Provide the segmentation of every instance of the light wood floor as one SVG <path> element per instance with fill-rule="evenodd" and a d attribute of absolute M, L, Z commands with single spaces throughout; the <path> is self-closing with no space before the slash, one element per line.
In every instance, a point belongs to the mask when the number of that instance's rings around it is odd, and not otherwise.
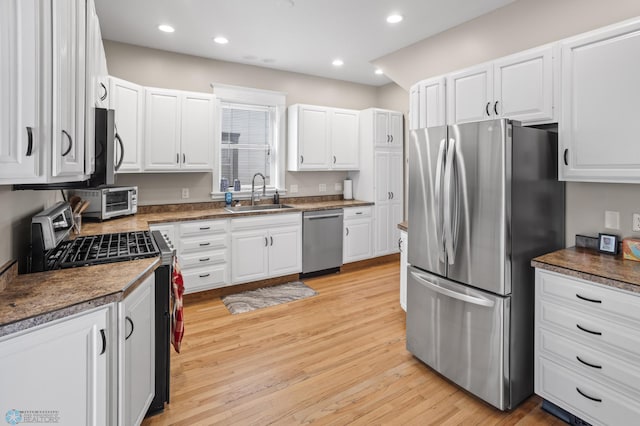
<path fill-rule="evenodd" d="M 171 354 L 171 402 L 162 414 L 145 420 L 144 425 L 202 425 L 225 424 L 233 425 L 302 424 L 310 423 L 340 425 L 350 424 L 481 425 L 559 425 L 563 423 L 541 410 L 539 398 L 534 396 L 513 412 L 505 414 L 480 401 L 446 381 L 412 356 L 405 348 L 405 314 L 399 306 L 399 266 L 396 262 L 304 281 L 320 294 L 312 298 L 238 315 L 231 315 L 218 298 L 192 297 L 186 300 L 184 337 L 181 354 Z"/>

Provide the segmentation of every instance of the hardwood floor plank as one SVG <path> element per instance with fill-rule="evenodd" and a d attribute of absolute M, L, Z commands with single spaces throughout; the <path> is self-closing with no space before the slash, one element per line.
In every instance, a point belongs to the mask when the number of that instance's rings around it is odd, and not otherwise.
<path fill-rule="evenodd" d="M 541 399 L 534 396 L 511 413 L 503 413 L 484 403 L 441 377 L 415 358 L 406 350 L 405 315 L 399 305 L 399 264 L 393 257 L 391 262 L 367 265 L 365 269 L 350 268 L 338 274 L 306 279 L 305 283 L 318 292 L 315 297 L 232 316 L 214 294 L 194 295 L 185 299 L 185 333 L 181 354 L 171 354 L 171 402 L 162 414 L 144 420 L 143 425 L 294 425 L 311 423 L 325 425 L 362 425 L 381 424 L 416 425 L 465 424 L 504 425 L 563 424 L 540 409 Z"/>

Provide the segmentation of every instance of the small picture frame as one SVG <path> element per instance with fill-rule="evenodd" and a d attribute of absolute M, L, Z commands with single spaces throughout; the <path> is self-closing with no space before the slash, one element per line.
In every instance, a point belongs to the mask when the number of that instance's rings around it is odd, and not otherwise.
<path fill-rule="evenodd" d="M 614 255 L 618 253 L 619 239 L 620 238 L 616 235 L 599 233 L 598 244 L 598 251 L 602 253 L 610 254 Z"/>

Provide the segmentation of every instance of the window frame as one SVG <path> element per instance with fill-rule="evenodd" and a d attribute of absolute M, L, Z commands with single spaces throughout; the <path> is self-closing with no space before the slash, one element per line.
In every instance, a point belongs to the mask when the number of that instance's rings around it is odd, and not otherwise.
<path fill-rule="evenodd" d="M 285 131 L 286 93 L 280 92 L 215 83 L 211 84 L 216 100 L 216 112 L 217 118 L 216 135 L 214 143 L 214 169 L 212 175 L 212 187 L 211 198 L 217 200 L 224 200 L 224 193 L 219 191 L 222 167 L 221 166 L 222 134 L 222 104 L 244 104 L 248 106 L 273 108 L 271 156 L 272 170 L 271 185 L 267 186 L 267 191 L 271 196 L 276 190 L 281 194 L 286 194 L 285 174 L 286 168 L 286 135 Z M 242 190 L 238 192 L 232 191 L 234 199 L 250 199 L 250 188 L 251 182 L 242 182 Z M 229 182 L 231 189 L 234 182 Z"/>

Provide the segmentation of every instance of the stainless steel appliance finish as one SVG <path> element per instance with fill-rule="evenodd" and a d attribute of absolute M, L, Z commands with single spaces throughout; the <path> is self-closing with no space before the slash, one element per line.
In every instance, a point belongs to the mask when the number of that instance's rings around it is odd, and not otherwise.
<path fill-rule="evenodd" d="M 342 266 L 343 254 L 343 209 L 332 209 L 328 210 L 307 212 L 303 212 L 303 233 L 302 274 L 306 274 L 326 270 L 336 270 Z"/>
<path fill-rule="evenodd" d="M 529 264 L 532 257 L 564 247 L 564 184 L 557 181 L 557 136 L 551 132 L 522 126 L 508 120 L 495 120 L 412 131 L 409 160 L 409 262 L 407 308 L 407 347 L 416 356 L 446 377 L 500 409 L 512 409 L 533 392 L 533 271 Z"/>
<path fill-rule="evenodd" d="M 117 187 L 92 188 L 79 190 L 75 190 L 73 193 L 81 198 L 90 202 L 88 209 L 83 214 L 84 217 L 101 220 L 105 220 L 126 215 L 136 214 L 137 210 L 137 199 L 138 189 L 136 186 L 128 187 Z"/>
<path fill-rule="evenodd" d="M 32 231 L 38 235 L 43 250 L 49 250 L 54 248 L 69 235 L 73 225 L 73 218 L 71 208 L 69 202 L 61 201 L 46 209 L 32 217 Z"/>

